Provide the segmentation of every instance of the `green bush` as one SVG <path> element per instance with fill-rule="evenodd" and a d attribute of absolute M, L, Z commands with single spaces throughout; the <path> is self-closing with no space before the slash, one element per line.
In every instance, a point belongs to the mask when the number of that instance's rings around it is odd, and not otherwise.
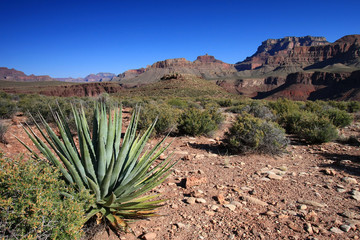
<path fill-rule="evenodd" d="M 90 197 L 89 193 L 84 191 L 76 193 L 73 188 L 59 178 L 59 172 L 45 163 L 39 160 L 8 159 L 0 156 L 0 239 L 79 239 L 82 235 L 81 229 L 84 222 L 85 209 L 84 208 L 89 202 Z"/>
<path fill-rule="evenodd" d="M 305 120 L 307 121 L 311 121 L 313 119 L 317 119 L 318 117 L 316 114 L 311 112 L 299 110 L 300 111 L 294 111 L 286 113 L 279 119 L 279 124 L 285 129 L 287 133 L 292 134 L 297 134 L 299 131 L 299 127 L 301 122 Z"/>
<path fill-rule="evenodd" d="M 309 118 L 305 118 L 300 121 L 297 130 L 297 134 L 308 142 L 314 144 L 323 143 L 328 142 L 334 140 L 338 137 L 338 132 L 336 128 L 328 119 L 324 118 L 315 118 L 313 119 Z"/>
<path fill-rule="evenodd" d="M 223 118 L 221 113 L 216 109 L 218 108 L 210 107 L 203 110 L 195 108 L 190 108 L 184 111 L 181 115 L 179 120 L 178 129 L 180 134 L 190 135 L 194 136 L 203 135 L 207 135 L 218 128 L 218 125 L 222 123 Z"/>
<path fill-rule="evenodd" d="M 244 111 L 251 114 L 255 117 L 260 118 L 265 120 L 274 121 L 276 118 L 273 111 L 268 107 L 262 103 L 257 101 L 254 101 L 247 105 L 243 108 L 243 112 Z"/>
<path fill-rule="evenodd" d="M 53 113 L 52 115 L 51 109 L 56 110 L 56 111 L 60 108 L 64 115 L 71 129 L 74 130 L 75 128 L 75 121 L 73 117 L 71 104 L 78 106 L 82 105 L 88 118 L 88 122 L 91 127 L 91 118 L 93 114 L 93 109 L 94 101 L 90 98 L 84 98 L 70 97 L 66 98 L 56 97 L 52 97 L 40 95 L 25 95 L 19 100 L 18 105 L 21 111 L 23 111 L 28 117 L 32 115 L 36 121 L 40 121 L 39 112 L 47 122 L 54 122 Z M 29 122 L 32 123 L 31 119 Z M 103 96 L 106 97 L 106 95 Z"/>
<path fill-rule="evenodd" d="M 177 98 L 173 98 L 169 100 L 168 99 L 167 104 L 173 107 L 179 108 L 180 109 L 184 109 L 188 107 L 188 105 L 187 101 L 182 100 L 182 99 Z"/>
<path fill-rule="evenodd" d="M 5 135 L 8 130 L 9 125 L 8 127 L 8 125 L 0 121 L 0 142 L 6 144 L 7 144 L 7 142 L 5 136 Z"/>
<path fill-rule="evenodd" d="M 181 110 L 172 107 L 166 104 L 159 104 L 153 103 L 151 104 L 147 104 L 142 107 L 141 114 L 139 118 L 138 128 L 141 130 L 145 130 L 153 123 L 156 118 L 159 118 L 155 127 L 154 134 L 165 134 L 173 130 L 176 130 L 177 124 L 181 111 Z"/>
<path fill-rule="evenodd" d="M 17 104 L 10 99 L 8 98 L 0 98 L 0 119 L 2 119 L 11 118 L 16 111 L 17 110 L 16 105 Z"/>
<path fill-rule="evenodd" d="M 350 113 L 355 113 L 359 111 L 360 109 L 360 102 L 356 101 L 350 101 L 349 103 L 348 101 L 347 111 Z"/>
<path fill-rule="evenodd" d="M 291 113 L 295 111 L 299 111 L 301 106 L 302 107 L 303 107 L 303 103 L 293 101 L 286 99 L 278 99 L 277 101 L 273 101 L 268 103 L 268 106 L 275 111 L 275 112 L 278 116 L 279 117 L 283 116 L 285 114 Z"/>
<path fill-rule="evenodd" d="M 351 124 L 353 120 L 353 118 L 350 114 L 343 110 L 341 110 L 334 108 L 332 108 L 325 111 L 324 111 L 323 115 L 327 117 L 331 122 L 334 126 L 339 127 L 345 127 Z"/>
<path fill-rule="evenodd" d="M 233 105 L 233 103 L 232 99 L 221 99 L 217 101 L 218 105 L 222 107 L 229 107 Z"/>
<path fill-rule="evenodd" d="M 229 130 L 226 134 L 226 140 L 230 149 L 235 152 L 245 153 L 248 152 L 253 152 L 269 154 L 278 154 L 284 151 L 289 142 L 285 135 L 285 131 L 278 124 L 257 118 L 245 113 L 239 116 L 236 121 Z"/>

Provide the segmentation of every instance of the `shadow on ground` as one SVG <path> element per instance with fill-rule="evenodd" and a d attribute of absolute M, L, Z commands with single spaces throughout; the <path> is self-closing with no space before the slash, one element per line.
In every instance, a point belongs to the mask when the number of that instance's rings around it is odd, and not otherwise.
<path fill-rule="evenodd" d="M 321 155 L 327 159 L 335 161 L 333 163 L 329 164 L 324 164 L 320 165 L 322 167 L 326 167 L 335 169 L 339 171 L 345 172 L 352 175 L 359 176 L 360 176 L 360 156 L 356 155 L 346 154 L 326 153 L 322 153 L 319 155 Z M 349 161 L 344 161 L 344 160 L 348 160 Z"/>
<path fill-rule="evenodd" d="M 229 155 L 228 149 L 226 147 L 223 143 L 211 143 L 207 144 L 197 143 L 190 143 L 189 146 L 195 149 L 198 149 L 207 151 L 209 153 L 221 155 Z"/>

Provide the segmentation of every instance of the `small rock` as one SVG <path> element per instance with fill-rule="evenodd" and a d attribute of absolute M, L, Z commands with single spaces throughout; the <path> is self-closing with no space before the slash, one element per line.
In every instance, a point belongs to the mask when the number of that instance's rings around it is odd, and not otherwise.
<path fill-rule="evenodd" d="M 278 167 L 279 170 L 286 172 L 288 169 L 287 167 L 283 165 L 283 166 Z"/>
<path fill-rule="evenodd" d="M 355 195 L 351 196 L 352 198 L 358 201 L 360 201 L 360 195 Z"/>
<path fill-rule="evenodd" d="M 167 157 L 163 154 L 160 154 L 159 159 L 161 160 L 165 160 L 166 158 Z"/>
<path fill-rule="evenodd" d="M 185 228 L 186 226 L 186 225 L 180 222 L 175 224 L 177 227 L 177 228 L 181 229 L 179 228 Z"/>
<path fill-rule="evenodd" d="M 198 177 L 192 176 L 187 178 L 186 177 L 186 182 L 185 186 L 186 188 L 190 188 L 194 186 L 197 186 L 203 184 L 207 182 L 207 178 L 205 177 Z"/>
<path fill-rule="evenodd" d="M 190 194 L 192 197 L 199 198 L 204 196 L 204 192 L 202 190 L 198 190 L 196 191 L 192 191 Z"/>
<path fill-rule="evenodd" d="M 214 216 L 215 214 L 215 212 L 213 211 L 205 211 L 205 215 L 206 214 L 210 216 Z"/>
<path fill-rule="evenodd" d="M 240 188 L 242 191 L 252 191 L 253 189 L 245 186 Z"/>
<path fill-rule="evenodd" d="M 341 215 L 347 218 L 352 219 L 360 219 L 360 215 L 354 212 L 350 211 L 346 211 L 342 213 L 341 214 Z"/>
<path fill-rule="evenodd" d="M 341 234 L 343 233 L 343 231 L 336 227 L 333 227 L 329 230 L 334 233 Z"/>
<path fill-rule="evenodd" d="M 300 232 L 301 232 L 301 228 L 297 225 L 292 222 L 289 222 L 288 225 L 289 228 L 295 231 Z"/>
<path fill-rule="evenodd" d="M 340 193 L 346 192 L 346 189 L 342 188 L 339 188 L 339 187 L 335 190 Z"/>
<path fill-rule="evenodd" d="M 282 177 L 272 172 L 269 172 L 267 176 L 269 179 L 280 180 L 282 179 Z"/>
<path fill-rule="evenodd" d="M 335 170 L 331 169 L 325 169 L 324 172 L 326 175 L 335 176 L 337 174 Z"/>
<path fill-rule="evenodd" d="M 306 200 L 299 200 L 298 203 L 308 205 L 310 206 L 322 208 L 327 207 L 327 205 L 322 203 L 314 202 L 316 201 Z"/>
<path fill-rule="evenodd" d="M 236 206 L 232 204 L 224 204 L 223 206 L 226 208 L 231 209 L 229 210 L 234 211 L 236 208 Z"/>
<path fill-rule="evenodd" d="M 242 196 L 242 198 L 246 201 L 251 202 L 251 203 L 263 206 L 267 206 L 269 205 L 265 202 L 256 198 L 249 196 Z"/>
<path fill-rule="evenodd" d="M 310 223 L 305 223 L 305 231 L 307 231 L 311 236 L 314 232 L 313 231 L 313 229 Z"/>
<path fill-rule="evenodd" d="M 360 225 L 360 221 L 355 219 L 348 219 L 350 220 L 346 220 L 347 225 L 348 225 L 354 230 L 356 230 L 358 225 L 359 227 Z"/>
<path fill-rule="evenodd" d="M 219 206 L 215 205 L 212 205 L 211 208 L 211 210 L 216 211 L 219 209 Z"/>
<path fill-rule="evenodd" d="M 281 219 L 288 219 L 289 217 L 290 216 L 283 214 L 278 215 L 278 218 Z"/>
<path fill-rule="evenodd" d="M 216 197 L 218 202 L 220 203 L 218 204 L 225 204 L 228 202 L 224 199 L 226 198 L 222 195 L 224 194 L 218 194 Z"/>
<path fill-rule="evenodd" d="M 344 224 L 340 226 L 340 229 L 345 232 L 347 232 L 352 228 L 348 225 L 346 225 Z"/>
<path fill-rule="evenodd" d="M 196 200 L 196 203 L 206 203 L 206 200 L 202 198 L 196 198 L 195 202 Z"/>
<path fill-rule="evenodd" d="M 147 234 L 143 235 L 143 239 L 146 240 L 152 240 L 156 239 L 157 234 L 153 232 L 149 233 L 145 233 Z"/>
<path fill-rule="evenodd" d="M 303 204 L 301 206 L 300 204 L 297 208 L 300 210 L 306 210 L 307 208 L 307 206 Z"/>
<path fill-rule="evenodd" d="M 317 214 L 313 211 L 310 211 L 309 213 L 305 215 L 305 220 L 309 221 L 313 223 L 317 223 L 319 222 L 319 218 Z"/>
<path fill-rule="evenodd" d="M 353 184 L 357 184 L 357 180 L 355 178 L 349 177 L 345 177 L 341 179 L 342 181 L 348 183 Z"/>
<path fill-rule="evenodd" d="M 265 214 L 265 215 L 270 216 L 275 216 L 276 214 L 275 213 L 271 211 L 267 211 Z"/>
<path fill-rule="evenodd" d="M 196 200 L 194 197 L 190 197 L 186 199 L 186 202 L 191 205 L 195 204 Z"/>
<path fill-rule="evenodd" d="M 270 181 L 270 179 L 266 177 L 260 178 L 261 181 L 267 181 L 265 182 Z"/>

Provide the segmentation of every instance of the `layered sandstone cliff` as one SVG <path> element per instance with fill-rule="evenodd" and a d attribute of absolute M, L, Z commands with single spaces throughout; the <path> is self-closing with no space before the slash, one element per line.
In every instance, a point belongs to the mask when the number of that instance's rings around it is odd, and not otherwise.
<path fill-rule="evenodd" d="M 264 41 L 253 56 L 247 58 L 242 62 L 235 63 L 235 66 L 238 71 L 251 70 L 265 68 L 270 72 L 280 68 L 299 69 L 297 70 L 307 69 L 322 68 L 334 64 L 356 65 L 359 63 L 360 35 L 350 35 L 342 38 L 333 43 L 328 43 L 324 37 L 312 37 L 308 36 L 304 37 L 288 37 L 280 39 L 271 39 Z"/>
<path fill-rule="evenodd" d="M 5 67 L 0 67 L 0 80 L 11 81 L 53 81 L 53 79 L 49 76 L 45 75 L 41 76 L 31 75 L 27 75 L 23 72 L 13 69 L 9 69 Z"/>

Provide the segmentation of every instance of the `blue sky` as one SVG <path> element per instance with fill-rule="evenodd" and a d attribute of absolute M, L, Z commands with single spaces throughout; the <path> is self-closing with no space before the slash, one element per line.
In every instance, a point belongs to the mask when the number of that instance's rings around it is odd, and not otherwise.
<path fill-rule="evenodd" d="M 129 69 L 141 68 L 160 60 L 183 57 L 192 61 L 198 56 L 207 53 L 227 63 L 234 63 L 243 60 L 254 53 L 261 42 L 269 38 L 281 38 L 287 36 L 325 36 L 330 43 L 347 34 L 360 34 L 360 20 L 359 15 L 360 1 L 306 1 L 279 1 L 201 0 L 166 1 L 160 0 L 154 1 L 104 0 L 100 1 L 64 0 L 0 0 L 0 66 L 21 70 L 27 74 L 48 75 L 55 77 L 83 77 L 91 73 L 104 72 L 121 73 Z"/>

